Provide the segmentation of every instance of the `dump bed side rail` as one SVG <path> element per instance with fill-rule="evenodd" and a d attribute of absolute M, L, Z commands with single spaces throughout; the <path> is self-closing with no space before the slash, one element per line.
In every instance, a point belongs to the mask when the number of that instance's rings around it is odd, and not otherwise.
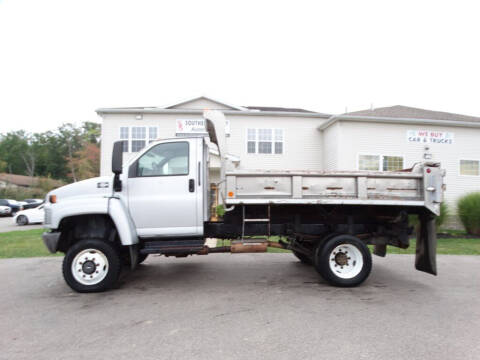
<path fill-rule="evenodd" d="M 227 205 L 246 204 L 304 204 L 359 205 L 383 205 L 425 207 L 435 214 L 439 214 L 440 204 L 443 200 L 443 182 L 444 172 L 438 163 L 418 163 L 409 171 L 389 172 L 353 171 L 318 172 L 310 171 L 234 171 L 226 174 L 226 194 L 225 201 Z"/>

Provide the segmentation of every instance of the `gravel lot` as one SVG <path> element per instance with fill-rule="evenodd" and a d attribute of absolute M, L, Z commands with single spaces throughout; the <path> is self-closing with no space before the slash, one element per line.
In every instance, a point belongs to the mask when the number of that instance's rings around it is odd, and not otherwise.
<path fill-rule="evenodd" d="M 13 221 L 13 217 L 7 216 L 6 217 L 2 216 L 1 218 L 0 216 L 0 232 L 6 232 L 20 230 L 27 230 L 43 228 L 43 224 L 36 224 L 32 225 L 20 226 L 16 225 Z"/>
<path fill-rule="evenodd" d="M 478 359 L 480 351 L 480 256 L 439 256 L 439 276 L 435 277 L 415 271 L 413 267 L 414 257 L 407 255 L 391 255 L 385 259 L 375 258 L 373 273 L 362 287 L 350 289 L 334 288 L 326 285 L 310 267 L 298 263 L 291 254 L 251 254 L 235 255 L 223 254 L 183 259 L 151 257 L 135 272 L 125 271 L 118 289 L 102 294 L 74 294 L 64 283 L 60 272 L 61 258 L 8 259 L 0 261 L 0 300 L 1 306 L 0 339 L 1 359 L 181 359 L 320 359 Z"/>

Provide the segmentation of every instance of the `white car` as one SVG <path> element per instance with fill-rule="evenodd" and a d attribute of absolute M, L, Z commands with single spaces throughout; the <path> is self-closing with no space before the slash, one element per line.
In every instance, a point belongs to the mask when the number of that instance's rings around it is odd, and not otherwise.
<path fill-rule="evenodd" d="M 24 225 L 36 223 L 43 223 L 44 221 L 44 205 L 42 205 L 36 208 L 19 211 L 15 216 L 13 220 L 18 225 Z"/>
<path fill-rule="evenodd" d="M 8 206 L 0 206 L 0 215 L 2 216 L 6 215 L 10 215 L 11 211 L 11 208 Z"/>

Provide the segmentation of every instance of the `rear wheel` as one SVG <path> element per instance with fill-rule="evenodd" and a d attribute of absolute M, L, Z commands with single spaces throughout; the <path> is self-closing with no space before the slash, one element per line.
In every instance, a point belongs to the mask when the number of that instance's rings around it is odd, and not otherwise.
<path fill-rule="evenodd" d="M 121 261 L 118 249 L 115 244 L 107 241 L 96 239 L 86 239 L 78 242 L 68 249 L 63 262 L 63 272 L 64 278 L 68 285 L 74 290 L 78 292 L 98 292 L 106 290 L 112 287 L 117 282 L 121 269 Z"/>
<path fill-rule="evenodd" d="M 343 287 L 351 287 L 359 285 L 369 276 L 372 266 L 372 261 L 371 254 L 367 246 L 359 239 L 350 235 L 338 235 L 318 245 L 315 254 L 315 268 L 324 279 L 333 285 Z"/>
<path fill-rule="evenodd" d="M 22 225 L 27 225 L 29 221 L 28 222 L 28 218 L 24 215 L 19 215 L 16 220 L 16 223 L 19 225 L 24 226 Z"/>

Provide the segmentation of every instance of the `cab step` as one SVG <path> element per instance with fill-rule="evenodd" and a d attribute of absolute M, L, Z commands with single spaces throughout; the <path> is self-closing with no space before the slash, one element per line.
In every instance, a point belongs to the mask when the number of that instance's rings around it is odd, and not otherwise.
<path fill-rule="evenodd" d="M 140 250 L 141 255 L 142 254 L 194 254 L 204 249 L 204 239 L 183 239 L 181 240 L 160 240 L 144 242 L 143 246 Z"/>

